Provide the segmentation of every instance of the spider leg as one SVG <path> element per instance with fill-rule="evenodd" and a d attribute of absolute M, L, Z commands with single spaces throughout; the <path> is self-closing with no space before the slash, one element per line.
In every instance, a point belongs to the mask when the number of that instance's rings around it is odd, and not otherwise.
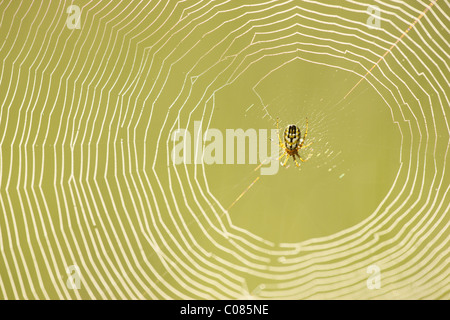
<path fill-rule="evenodd" d="M 295 157 L 295 154 L 293 157 L 297 167 L 299 167 L 300 166 Z M 301 159 L 299 155 L 298 157 Z"/>
<path fill-rule="evenodd" d="M 312 142 L 307 145 L 303 146 L 303 145 L 298 148 L 301 149 L 302 149 L 307 147 L 311 145 L 312 144 L 314 143 Z"/>
<path fill-rule="evenodd" d="M 306 127 L 304 136 L 299 145 L 298 149 L 304 148 L 303 147 L 303 145 L 306 140 L 308 129 L 308 120 L 306 117 Z"/>
<path fill-rule="evenodd" d="M 284 156 L 288 154 L 285 152 L 277 159 L 279 160 Z"/>
<path fill-rule="evenodd" d="M 281 140 L 279 133 L 279 120 L 277 117 L 277 134 L 279 139 L 280 147 L 284 148 L 284 145 Z"/>
<path fill-rule="evenodd" d="M 306 117 L 306 127 L 304 136 L 303 141 L 307 140 L 306 139 L 307 134 L 308 130 L 308 120 Z"/>
<path fill-rule="evenodd" d="M 285 166 L 289 158 L 289 154 L 288 156 L 287 154 L 286 159 L 283 164 L 283 166 Z"/>

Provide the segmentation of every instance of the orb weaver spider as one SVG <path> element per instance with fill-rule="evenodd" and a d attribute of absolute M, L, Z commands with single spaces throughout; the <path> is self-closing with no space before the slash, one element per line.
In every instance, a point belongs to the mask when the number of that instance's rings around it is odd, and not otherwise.
<path fill-rule="evenodd" d="M 300 129 L 296 125 L 292 124 L 287 126 L 284 132 L 284 144 L 282 141 L 279 134 L 279 130 L 278 117 L 277 119 L 277 129 L 280 147 L 283 149 L 283 154 L 277 159 L 280 160 L 286 155 L 286 159 L 282 165 L 285 166 L 290 156 L 292 156 L 295 162 L 297 167 L 299 167 L 299 164 L 296 159 L 296 155 L 302 162 L 306 162 L 307 160 L 302 159 L 298 153 L 299 150 L 310 146 L 312 142 L 307 145 L 303 145 L 306 139 L 308 128 L 308 120 L 306 117 L 306 125 L 305 134 L 302 140 L 301 135 Z"/>

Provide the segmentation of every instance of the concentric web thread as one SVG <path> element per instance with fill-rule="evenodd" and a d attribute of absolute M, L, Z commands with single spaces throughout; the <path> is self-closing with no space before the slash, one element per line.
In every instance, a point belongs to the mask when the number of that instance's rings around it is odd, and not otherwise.
<path fill-rule="evenodd" d="M 2 71 L 0 77 L 0 296 L 4 299 L 224 299 L 408 298 L 421 299 L 449 298 L 449 240 L 450 176 L 446 169 L 449 144 L 449 65 L 449 1 L 417 2 L 389 1 L 363 2 L 273 1 L 159 1 L 112 4 L 89 2 L 81 6 L 81 29 L 66 28 L 67 10 L 72 2 L 2 2 L 0 23 Z M 321 110 L 308 104 L 313 148 L 307 152 L 318 168 L 342 168 L 342 151 L 330 140 L 339 114 L 351 113 L 352 102 L 371 92 L 378 97 L 399 137 L 398 149 L 383 149 L 398 160 L 398 169 L 387 191 L 370 216 L 350 227 L 328 235 L 295 242 L 273 241 L 233 222 L 231 202 L 223 203 L 207 165 L 174 164 L 171 160 L 172 134 L 176 129 L 190 128 L 199 120 L 204 130 L 211 128 L 218 114 L 223 111 L 222 95 L 238 89 L 244 78 L 255 98 L 253 104 L 227 105 L 227 112 L 246 115 L 245 122 L 264 121 L 267 128 L 274 128 L 278 116 L 285 125 L 292 110 L 276 105 L 261 88 L 272 75 L 298 64 L 344 74 L 343 90 L 333 90 Z M 375 263 L 382 271 L 382 287 L 378 290 L 367 289 L 367 267 Z M 249 184 L 266 185 L 269 179 L 252 170 L 236 186 L 244 191 Z M 374 4 L 380 8 L 381 29 L 367 28 L 367 7 Z M 79 267 L 81 289 L 73 290 L 67 284 L 69 266 Z M 256 201 L 244 195 L 238 201 Z"/>

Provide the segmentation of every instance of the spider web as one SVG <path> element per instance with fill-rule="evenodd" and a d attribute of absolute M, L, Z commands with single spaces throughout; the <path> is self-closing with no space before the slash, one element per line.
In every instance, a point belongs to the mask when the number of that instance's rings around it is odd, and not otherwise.
<path fill-rule="evenodd" d="M 417 2 L 391 1 L 360 2 L 272 1 L 161 1 L 110 4 L 89 2 L 81 6 L 81 29 L 69 30 L 65 25 L 70 2 L 2 2 L 0 26 L 2 71 L 0 77 L 0 262 L 0 297 L 4 299 L 51 299 L 85 298 L 118 299 L 395 298 L 449 299 L 449 174 L 446 170 L 449 144 L 448 107 L 448 45 L 449 1 Z M 305 117 L 309 122 L 308 140 L 314 144 L 303 151 L 308 161 L 298 169 L 291 164 L 273 176 L 260 176 L 254 165 L 176 165 L 170 161 L 173 130 L 193 127 L 195 121 L 201 121 L 203 128 L 275 128 L 278 117 L 283 127 L 294 122 L 304 131 Z M 290 220 L 276 201 L 285 202 L 296 182 L 304 192 L 328 174 L 332 188 L 322 194 L 325 203 L 339 184 L 355 174 L 379 181 L 380 199 L 347 212 L 361 214 L 330 232 L 327 214 L 343 216 L 343 206 L 320 217 L 300 216 L 323 233 L 297 239 L 302 222 Z M 372 167 L 357 167 L 373 150 L 383 155 L 375 158 L 388 164 L 387 172 L 371 177 Z M 367 267 L 376 263 L 383 273 L 381 290 L 367 290 Z M 80 267 L 82 290 L 67 289 L 67 268 L 72 265 Z M 381 8 L 381 29 L 367 28 L 367 7 L 374 4 Z M 294 206 L 301 212 L 316 212 L 305 195 Z M 380 129 L 380 141 L 369 140 L 378 125 Z"/>

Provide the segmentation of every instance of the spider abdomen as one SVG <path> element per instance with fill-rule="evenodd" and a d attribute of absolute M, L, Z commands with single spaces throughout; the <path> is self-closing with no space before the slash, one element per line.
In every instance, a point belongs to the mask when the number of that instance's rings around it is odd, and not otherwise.
<path fill-rule="evenodd" d="M 286 149 L 291 150 L 297 150 L 298 146 L 299 146 L 300 140 L 301 135 L 300 130 L 296 125 L 290 125 L 285 129 L 284 136 L 284 140 L 286 148 Z"/>
<path fill-rule="evenodd" d="M 285 166 L 288 159 L 292 156 L 295 163 L 298 168 L 299 164 L 296 159 L 297 156 L 303 163 L 307 160 L 302 159 L 298 152 L 300 149 L 305 148 L 312 144 L 312 142 L 305 146 L 304 147 L 304 142 L 306 138 L 308 130 L 308 120 L 306 117 L 306 127 L 303 139 L 301 137 L 301 133 L 299 128 L 295 124 L 288 125 L 284 131 L 284 142 L 282 142 L 279 132 L 278 117 L 277 120 L 277 128 L 280 147 L 283 148 L 283 153 L 278 160 L 285 156 L 287 156 L 282 166 Z"/>

